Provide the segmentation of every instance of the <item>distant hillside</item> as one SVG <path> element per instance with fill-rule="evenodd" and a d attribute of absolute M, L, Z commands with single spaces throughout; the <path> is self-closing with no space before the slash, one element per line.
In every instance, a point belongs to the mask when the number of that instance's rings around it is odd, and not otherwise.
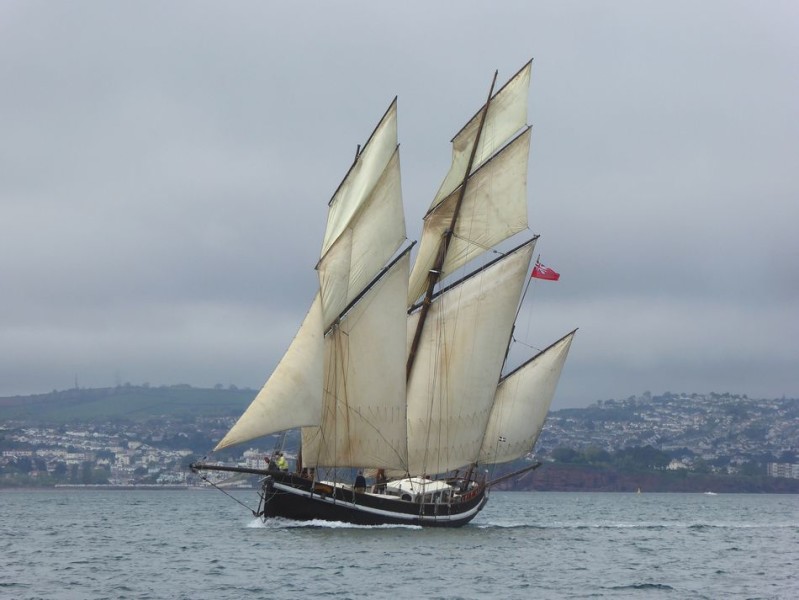
<path fill-rule="evenodd" d="M 247 389 L 227 388 L 202 389 L 184 385 L 154 387 L 126 385 L 116 387 L 92 389 L 73 389 L 36 395 L 0 398 L 0 420 L 22 420 L 56 424 L 74 422 L 88 422 L 121 419 L 141 421 L 161 416 L 178 417 L 227 416 L 239 416 L 255 397 L 255 391 Z"/>
<path fill-rule="evenodd" d="M 755 399 L 729 393 L 692 394 L 667 392 L 658 396 L 646 393 L 621 400 L 605 400 L 582 409 L 566 409 L 550 412 L 536 450 L 542 454 L 554 453 L 559 448 L 596 452 L 614 452 L 626 448 L 652 447 L 687 466 L 696 468 L 703 462 L 712 468 L 737 472 L 749 461 L 764 465 L 769 462 L 794 462 L 799 450 L 799 398 Z"/>

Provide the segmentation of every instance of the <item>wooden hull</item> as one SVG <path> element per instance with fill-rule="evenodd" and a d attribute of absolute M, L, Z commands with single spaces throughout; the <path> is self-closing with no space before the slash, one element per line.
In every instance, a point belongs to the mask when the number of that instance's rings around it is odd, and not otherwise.
<path fill-rule="evenodd" d="M 317 520 L 343 522 L 359 525 L 406 525 L 428 527 L 460 527 L 471 521 L 487 503 L 487 495 L 484 487 L 465 497 L 449 503 L 415 503 L 387 495 L 355 492 L 351 488 L 315 483 L 287 472 L 270 473 L 264 481 L 261 514 L 262 518 L 278 517 L 303 521 Z"/>

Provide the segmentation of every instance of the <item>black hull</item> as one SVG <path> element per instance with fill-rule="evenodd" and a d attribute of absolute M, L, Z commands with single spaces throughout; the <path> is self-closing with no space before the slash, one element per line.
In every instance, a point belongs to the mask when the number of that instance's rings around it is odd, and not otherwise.
<path fill-rule="evenodd" d="M 385 495 L 355 492 L 348 488 L 313 483 L 290 473 L 275 472 L 266 477 L 262 491 L 263 497 L 259 514 L 264 518 L 277 517 L 302 521 L 318 520 L 350 523 L 358 525 L 404 525 L 428 527 L 460 527 L 471 521 L 487 503 L 486 489 L 482 487 L 450 503 L 416 503 Z"/>

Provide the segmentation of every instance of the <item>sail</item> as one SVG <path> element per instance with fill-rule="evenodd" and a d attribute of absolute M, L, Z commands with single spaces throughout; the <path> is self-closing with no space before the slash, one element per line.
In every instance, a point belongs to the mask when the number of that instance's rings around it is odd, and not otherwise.
<path fill-rule="evenodd" d="M 441 276 L 446 276 L 498 243 L 527 228 L 527 171 L 531 129 L 527 128 L 523 133 L 469 178 L 460 209 L 453 236 L 449 245 Z M 429 271 L 433 268 L 439 252 L 442 238 L 451 225 L 460 192 L 460 185 L 425 216 L 420 249 L 410 277 L 408 304 L 412 305 L 426 290 Z"/>
<path fill-rule="evenodd" d="M 472 172 L 489 158 L 500 148 L 518 131 L 526 125 L 528 98 L 532 62 L 530 61 L 498 92 L 491 99 L 472 168 Z M 430 207 L 435 206 L 460 186 L 465 177 L 474 141 L 477 136 L 483 110 L 481 109 L 452 140 L 452 161 L 450 169 Z"/>
<path fill-rule="evenodd" d="M 333 244 L 349 225 L 353 217 L 369 197 L 375 186 L 382 176 L 397 147 L 397 103 L 395 98 L 334 195 L 330 202 L 328 218 L 321 253 L 323 257 Z"/>
<path fill-rule="evenodd" d="M 276 432 L 298 427 L 319 424 L 321 415 L 323 362 L 324 355 L 321 300 L 318 293 L 299 330 L 285 354 L 257 396 L 236 423 L 213 450 L 218 450 Z"/>
<path fill-rule="evenodd" d="M 320 427 L 303 428 L 302 437 L 304 467 L 344 466 L 405 469 L 407 464 L 405 370 L 404 363 L 406 352 L 406 298 L 409 267 L 410 247 L 400 258 L 335 325 L 325 339 L 324 403 Z"/>
<path fill-rule="evenodd" d="M 408 459 L 410 473 L 435 474 L 461 467 L 474 461 L 481 447 L 523 283 L 526 280 L 535 240 L 531 240 L 435 298 L 424 326 L 415 362 L 408 381 Z M 409 347 L 419 317 L 417 311 L 408 318 Z"/>
<path fill-rule="evenodd" d="M 405 238 L 405 225 L 401 193 L 399 151 L 396 147 L 382 174 L 371 192 L 351 218 L 347 226 L 321 259 L 317 267 L 319 275 L 323 310 L 323 322 L 325 331 L 350 302 L 359 294 L 386 264 Z"/>
<path fill-rule="evenodd" d="M 576 331 L 573 331 L 556 342 L 502 379 L 497 389 L 493 408 L 480 453 L 479 462 L 484 463 L 494 463 L 510 461 L 524 456 L 531 451 L 540 433 L 553 398 L 558 381 L 572 341 Z"/>

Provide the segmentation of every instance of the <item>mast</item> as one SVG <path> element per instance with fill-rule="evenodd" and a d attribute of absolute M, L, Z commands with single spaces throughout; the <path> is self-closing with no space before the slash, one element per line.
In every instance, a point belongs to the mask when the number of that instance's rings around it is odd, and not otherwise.
<path fill-rule="evenodd" d="M 494 74 L 486 102 L 483 108 L 481 118 L 459 194 L 450 225 L 445 234 L 434 265 L 428 275 L 428 282 L 419 318 L 409 352 L 406 368 L 406 379 L 409 379 L 413 366 L 424 326 L 432 301 L 434 289 L 441 277 L 442 271 L 448 248 L 452 238 L 478 147 L 483 128 L 498 74 L 498 69 Z"/>

